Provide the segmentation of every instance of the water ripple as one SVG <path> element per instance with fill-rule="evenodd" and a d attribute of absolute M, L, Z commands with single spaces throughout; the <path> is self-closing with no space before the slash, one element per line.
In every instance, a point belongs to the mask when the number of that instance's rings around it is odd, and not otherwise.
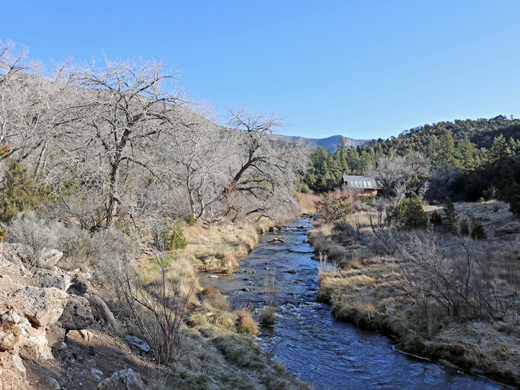
<path fill-rule="evenodd" d="M 370 389 L 471 390 L 482 389 L 487 390 L 506 389 L 500 385 L 482 378 L 468 375 L 449 367 L 422 360 L 413 359 L 396 350 L 389 339 L 377 333 L 363 330 L 335 319 L 326 305 L 316 301 L 318 263 L 312 259 L 312 249 L 309 244 L 303 243 L 307 232 L 299 226 L 310 224 L 307 217 L 278 232 L 262 236 L 259 245 L 241 264 L 242 269 L 257 272 L 246 276 L 257 286 L 253 289 L 244 278 L 243 273 L 217 279 L 203 279 L 203 284 L 214 286 L 230 295 L 237 305 L 248 304 L 260 309 L 266 300 L 265 287 L 266 278 L 274 275 L 276 282 L 278 312 L 276 316 L 277 321 L 274 328 L 263 329 L 258 339 L 264 351 L 270 353 L 284 364 L 288 371 L 311 384 L 317 390 Z M 282 238 L 286 243 L 268 243 L 274 236 Z M 248 287 L 251 291 L 240 291 Z"/>

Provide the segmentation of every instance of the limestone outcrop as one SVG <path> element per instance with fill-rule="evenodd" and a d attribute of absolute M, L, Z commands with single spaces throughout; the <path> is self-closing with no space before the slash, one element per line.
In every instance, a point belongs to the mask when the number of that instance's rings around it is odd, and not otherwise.
<path fill-rule="evenodd" d="M 146 390 L 147 388 L 142 379 L 140 374 L 136 372 L 130 368 L 116 372 L 110 377 L 104 380 L 97 388 L 99 390 Z"/>
<path fill-rule="evenodd" d="M 79 330 L 88 328 L 93 325 L 95 321 L 91 309 L 90 303 L 86 298 L 79 296 L 70 296 L 61 316 L 59 319 L 62 327 L 67 330 Z"/>
<path fill-rule="evenodd" d="M 54 323 L 60 318 L 70 296 L 64 291 L 54 287 L 47 288 L 29 287 L 25 287 L 16 291 L 12 296 L 11 305 L 18 308 L 28 320 L 32 322 L 37 327 L 44 327 Z"/>
<path fill-rule="evenodd" d="M 67 330 L 78 330 L 88 333 L 85 329 L 98 326 L 93 315 L 90 302 L 84 297 L 66 293 L 71 285 L 71 273 L 63 270 L 56 266 L 62 255 L 60 251 L 44 249 L 41 253 L 41 267 L 35 267 L 31 262 L 31 254 L 28 248 L 19 244 L 0 244 L 0 389 L 8 383 L 11 389 L 30 389 L 28 363 L 39 365 L 56 364 L 53 349 L 58 352 L 66 348 L 65 337 Z M 103 306 L 104 302 L 99 297 L 96 307 Z"/>

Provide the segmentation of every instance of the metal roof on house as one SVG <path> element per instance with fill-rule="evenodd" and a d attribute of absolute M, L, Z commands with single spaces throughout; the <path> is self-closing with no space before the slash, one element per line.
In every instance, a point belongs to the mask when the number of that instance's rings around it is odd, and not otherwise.
<path fill-rule="evenodd" d="M 378 187 L 376 180 L 372 177 L 364 176 L 359 176 L 349 175 L 343 174 L 343 179 L 344 183 L 347 183 L 349 187 L 360 188 L 375 189 L 379 188 Z"/>

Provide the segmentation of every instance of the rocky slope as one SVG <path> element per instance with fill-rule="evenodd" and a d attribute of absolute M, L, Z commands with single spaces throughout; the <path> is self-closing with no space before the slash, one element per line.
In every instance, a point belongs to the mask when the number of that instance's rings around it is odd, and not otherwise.
<path fill-rule="evenodd" d="M 122 389 L 142 390 L 147 389 L 266 389 L 271 388 L 304 389 L 308 386 L 288 375 L 282 366 L 262 353 L 253 337 L 240 331 L 235 325 L 241 319 L 221 297 L 217 308 L 216 303 L 199 294 L 193 299 L 189 323 L 182 326 L 182 339 L 178 349 L 178 358 L 168 366 L 156 365 L 149 345 L 139 337 L 129 317 L 113 299 L 114 294 L 101 283 L 95 264 L 64 257 L 58 250 L 43 250 L 38 267 L 30 266 L 31 250 L 20 244 L 3 242 L 0 246 L 0 387 L 4 390 L 34 390 L 82 389 L 91 390 Z"/>
<path fill-rule="evenodd" d="M 56 389 L 97 388 L 95 384 L 109 382 L 111 373 L 129 367 L 124 371 L 115 375 L 138 383 L 142 382 L 138 373 L 129 370 L 144 364 L 138 359 L 133 357 L 129 349 L 118 346 L 114 339 L 103 332 L 106 327 L 113 329 L 117 326 L 111 311 L 100 296 L 92 288 L 87 292 L 84 282 L 88 281 L 90 275 L 77 269 L 67 272 L 56 266 L 63 253 L 53 250 L 47 251 L 42 257 L 42 268 L 30 268 L 25 260 L 29 255 L 23 246 L 16 244 L 3 244 L 0 251 L 0 324 L 0 382 L 3 389 Z"/>

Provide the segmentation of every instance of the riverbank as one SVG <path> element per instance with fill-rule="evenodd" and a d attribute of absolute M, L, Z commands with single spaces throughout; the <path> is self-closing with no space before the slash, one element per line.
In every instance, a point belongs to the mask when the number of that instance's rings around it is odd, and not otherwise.
<path fill-rule="evenodd" d="M 245 259 L 241 261 L 236 272 L 215 277 L 211 272 L 201 276 L 201 284 L 219 289 L 238 307 L 246 304 L 257 318 L 264 307 L 272 301 L 276 311 L 274 326 L 261 327 L 256 339 L 264 351 L 279 360 L 290 373 L 312 385 L 316 390 L 380 388 L 467 390 L 485 388 L 489 390 L 503 390 L 503 387 L 481 378 L 465 375 L 456 369 L 423 360 L 411 359 L 395 349 L 393 344 L 387 337 L 334 318 L 328 305 L 317 301 L 319 263 L 314 259 L 312 247 L 306 242 L 307 230 L 312 224 L 308 216 L 288 223 L 281 230 L 263 235 L 254 251 Z M 274 289 L 266 288 L 274 285 Z"/>
<path fill-rule="evenodd" d="M 204 288 L 199 285 L 200 272 L 209 272 L 228 275 L 238 268 L 239 261 L 248 256 L 258 243 L 260 235 L 272 229 L 275 225 L 272 221 L 262 220 L 256 223 L 229 224 L 231 223 L 183 225 L 183 235 L 186 240 L 185 248 L 174 250 L 164 254 L 167 279 L 177 280 L 183 277 L 183 286 L 194 285 L 194 293 L 189 302 L 185 325 L 181 330 L 182 336 L 181 351 L 174 371 L 165 380 L 165 388 L 173 387 L 199 390 L 214 389 L 249 389 L 254 390 L 277 389 L 308 390 L 309 386 L 288 373 L 280 363 L 262 352 L 255 338 L 259 330 L 249 307 L 232 305 L 224 295 L 214 288 Z M 160 283 L 161 275 L 159 266 L 148 258 L 142 258 L 140 262 L 141 276 L 146 284 Z M 180 291 L 186 291 L 188 287 L 182 287 Z"/>
<path fill-rule="evenodd" d="M 61 227 L 69 239 L 74 232 L 77 243 L 83 243 L 83 252 L 77 244 L 68 252 L 48 248 L 41 252 L 38 262 L 33 261 L 30 242 L 11 242 L 0 245 L 0 345 L 0 387 L 12 390 L 50 390 L 62 388 L 93 390 L 119 388 L 117 383 L 132 383 L 133 388 L 140 390 L 177 388 L 194 390 L 229 389 L 259 390 L 276 389 L 305 390 L 309 386 L 288 374 L 283 366 L 262 352 L 254 336 L 259 331 L 249 310 L 242 307 L 233 307 L 216 289 L 201 289 L 195 266 L 187 257 L 174 258 L 171 252 L 159 252 L 144 241 L 137 242 L 137 236 L 129 237 L 114 229 L 106 229 L 92 236 L 79 231 Z M 209 237 L 227 237 L 227 244 L 239 247 L 251 232 L 250 228 L 239 234 L 242 227 L 219 226 L 201 230 L 210 232 Z M 161 348 L 166 344 L 166 337 L 160 330 L 167 326 L 174 338 L 167 340 L 176 344 L 171 357 L 159 364 Z M 182 318 L 178 329 L 169 321 L 175 318 Z M 193 239 L 192 232 L 187 233 L 188 240 Z"/>
<path fill-rule="evenodd" d="M 200 223 L 190 226 L 186 224 L 183 227 L 183 233 L 187 244 L 185 248 L 173 250 L 170 254 L 176 261 L 181 260 L 186 261 L 192 264 L 198 272 L 207 271 L 222 273 L 230 273 L 238 267 L 238 262 L 249 254 L 254 248 L 258 242 L 259 235 L 266 232 L 276 224 L 274 222 L 266 219 L 262 219 L 256 223 L 250 222 L 245 222 L 234 224 L 229 223 L 213 224 L 206 224 Z"/>
<path fill-rule="evenodd" d="M 455 206 L 461 215 L 471 214 L 483 224 L 488 237 L 478 241 L 467 240 L 461 241 L 452 235 L 432 230 L 424 234 L 406 233 L 389 230 L 378 223 L 378 213 L 374 210 L 358 212 L 335 226 L 317 223 L 308 236 L 316 252 L 322 255 L 318 295 L 320 299 L 329 303 L 335 316 L 363 327 L 385 332 L 394 336 L 404 351 L 435 359 L 448 361 L 476 374 L 484 374 L 500 382 L 520 386 L 519 280 L 518 237 L 520 223 L 511 216 L 506 205 L 498 203 L 460 204 Z M 471 265 L 468 269 L 476 275 L 470 275 L 467 295 L 460 289 L 456 273 L 464 269 L 464 259 L 470 259 Z M 433 274 L 439 270 L 438 279 L 430 278 L 427 273 Z M 447 307 L 445 298 L 452 301 Z M 475 276 L 480 272 L 479 281 Z M 483 307 L 488 300 L 488 308 Z"/>

